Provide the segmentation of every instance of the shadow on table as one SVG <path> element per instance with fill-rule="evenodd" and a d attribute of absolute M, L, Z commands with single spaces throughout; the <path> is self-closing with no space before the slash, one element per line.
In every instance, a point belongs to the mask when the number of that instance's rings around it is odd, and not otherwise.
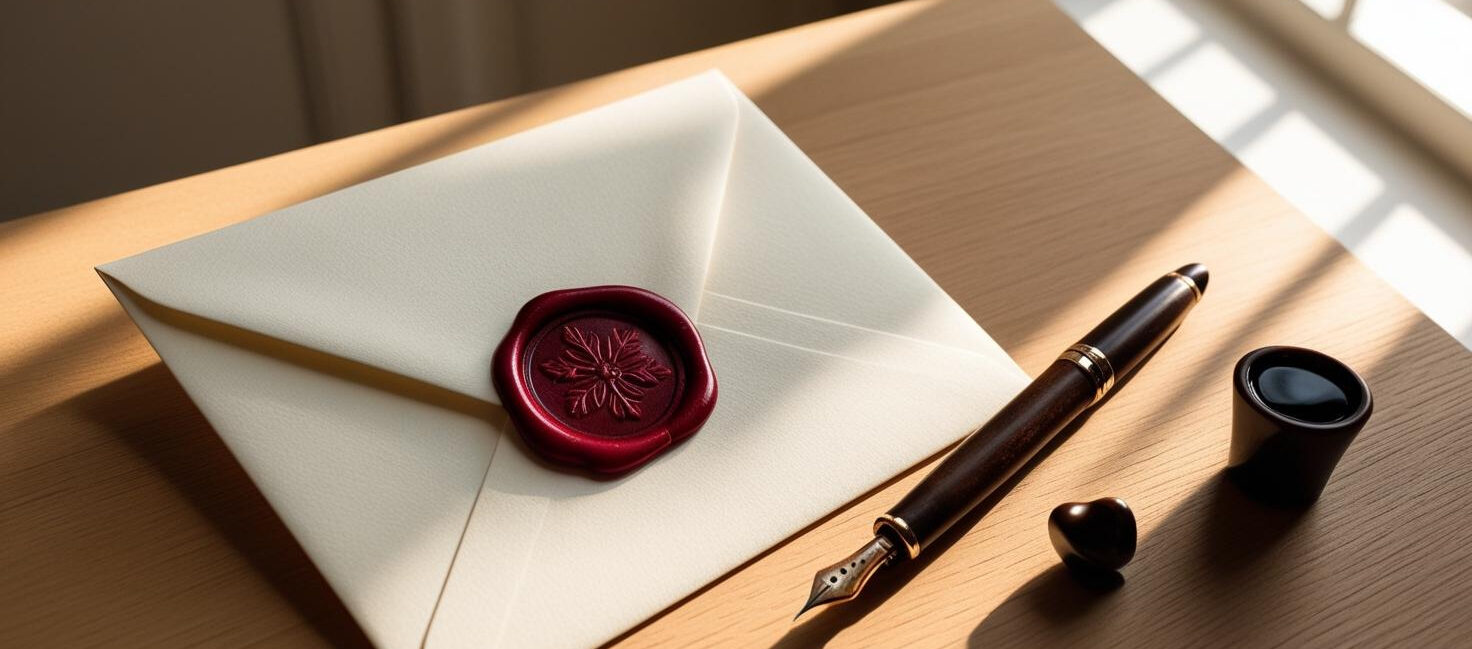
<path fill-rule="evenodd" d="M 844 629 L 856 623 L 878 608 L 925 569 L 928 565 L 964 536 L 1039 463 L 1043 461 L 1080 428 L 1084 426 L 1092 415 L 1111 401 L 1117 389 L 1081 415 L 1062 430 L 1023 467 L 976 508 L 959 520 L 938 539 L 929 545 L 921 557 L 878 572 L 856 600 L 820 609 L 805 622 L 791 629 L 773 645 L 770 649 L 798 649 L 823 646 Z M 1109 590 L 1120 584 L 1097 579 L 1089 584 L 1090 588 Z M 1133 372 L 1118 382 L 1120 388 L 1126 386 L 1139 372 Z M 1152 352 L 1138 367 L 1145 367 L 1156 352 Z"/>
<path fill-rule="evenodd" d="M 1165 615 L 1187 612 L 1167 605 L 1179 595 L 1185 609 L 1227 601 L 1219 594 L 1249 590 L 1262 599 L 1273 599 L 1273 581 L 1248 577 L 1274 567 L 1262 565 L 1273 549 L 1307 516 L 1304 511 L 1270 508 L 1251 501 L 1220 472 L 1190 496 L 1186 501 L 1145 540 L 1134 564 L 1123 569 L 1125 576 L 1116 585 L 1121 585 L 1133 569 L 1162 567 L 1178 574 L 1180 584 L 1191 584 L 1192 593 L 1181 593 L 1162 587 L 1162 579 L 1146 579 L 1138 593 L 1106 583 L 1088 583 L 1059 564 L 1031 579 L 995 608 L 970 635 L 968 644 L 972 648 L 1063 642 L 1073 645 L 1115 645 L 1129 638 L 1120 636 L 1133 630 L 1125 618 L 1141 615 L 1140 606 L 1150 606 Z M 1193 603 L 1184 602 L 1188 595 L 1199 595 Z M 1238 622 L 1250 626 L 1250 618 Z"/>
<path fill-rule="evenodd" d="M 1013 593 L 997 611 L 1013 606 L 1024 608 L 1033 616 L 1050 625 L 1059 626 L 1072 624 L 1100 613 L 1102 606 L 1124 585 L 1125 579 L 1118 573 L 1104 573 L 1096 576 L 1075 572 L 1059 562 L 1034 577 Z M 989 646 L 981 630 L 988 628 L 984 621 L 971 636 L 969 645 L 973 647 Z M 996 616 L 995 610 L 989 619 Z"/>
<path fill-rule="evenodd" d="M 372 647 L 371 643 L 226 447 L 161 362 L 73 398 L 78 410 L 104 427 L 162 474 L 218 532 L 325 640 L 335 647 Z M 147 408 L 126 405 L 147 398 Z"/>

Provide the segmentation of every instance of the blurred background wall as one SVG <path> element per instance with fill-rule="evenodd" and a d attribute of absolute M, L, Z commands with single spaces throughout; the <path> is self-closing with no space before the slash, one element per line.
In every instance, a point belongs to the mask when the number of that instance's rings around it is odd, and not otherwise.
<path fill-rule="evenodd" d="M 511 96 L 884 3 L 889 0 L 3 0 L 0 4 L 0 221 L 137 188 L 457 108 Z M 1244 29 L 1286 51 L 1313 78 L 1346 90 L 1334 103 L 1368 108 L 1406 140 L 1466 179 L 1472 179 L 1472 0 L 1054 0 L 1128 65 L 1140 53 L 1183 44 L 1174 57 L 1190 62 L 1220 50 L 1199 25 L 1178 33 L 1186 14 L 1226 12 Z M 1207 101 L 1216 113 L 1260 95 L 1230 70 L 1207 67 L 1187 76 L 1223 92 Z M 1170 59 L 1135 70 L 1154 86 Z M 1270 72 L 1284 65 L 1260 61 L 1249 66 Z"/>
<path fill-rule="evenodd" d="M 7 0 L 0 8 L 0 220 L 51 209 L 437 113 L 570 81 L 883 3 L 877 0 L 129 0 Z"/>

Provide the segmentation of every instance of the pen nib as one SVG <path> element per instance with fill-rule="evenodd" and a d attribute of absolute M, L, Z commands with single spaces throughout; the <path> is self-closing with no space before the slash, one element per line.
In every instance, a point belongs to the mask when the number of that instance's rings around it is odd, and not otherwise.
<path fill-rule="evenodd" d="M 821 570 L 815 575 L 809 599 L 795 617 L 794 621 L 807 611 L 820 605 L 851 600 L 856 596 L 872 575 L 892 557 L 894 545 L 884 536 L 877 536 L 861 549 L 837 563 Z"/>

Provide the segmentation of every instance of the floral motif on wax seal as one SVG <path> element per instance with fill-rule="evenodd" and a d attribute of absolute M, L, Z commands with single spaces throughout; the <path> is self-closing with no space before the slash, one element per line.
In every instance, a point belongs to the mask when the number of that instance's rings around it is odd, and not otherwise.
<path fill-rule="evenodd" d="M 617 419 L 638 420 L 642 414 L 640 403 L 648 389 L 656 386 L 671 374 L 671 370 L 644 352 L 637 332 L 614 328 L 606 338 L 587 334 L 577 327 L 563 326 L 561 336 L 564 346 L 560 355 L 541 364 L 541 370 L 558 381 L 572 384 L 566 395 L 566 408 L 573 417 L 583 417 L 607 407 Z"/>
<path fill-rule="evenodd" d="M 632 472 L 695 434 L 712 414 L 718 393 L 716 377 L 695 323 L 674 303 L 644 288 L 607 285 L 554 290 L 531 298 L 516 315 L 493 356 L 490 377 L 510 421 L 528 449 L 549 463 L 606 477 Z"/>

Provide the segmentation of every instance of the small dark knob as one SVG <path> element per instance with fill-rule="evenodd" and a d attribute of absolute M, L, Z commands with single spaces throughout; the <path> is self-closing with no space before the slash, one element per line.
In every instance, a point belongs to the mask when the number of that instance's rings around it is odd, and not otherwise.
<path fill-rule="evenodd" d="M 1048 522 L 1050 539 L 1055 549 L 1067 565 L 1080 570 L 1113 571 L 1123 568 L 1132 558 L 1136 550 L 1137 525 L 1133 514 L 1125 500 L 1109 497 L 1085 503 L 1064 503 L 1053 509 Z"/>

